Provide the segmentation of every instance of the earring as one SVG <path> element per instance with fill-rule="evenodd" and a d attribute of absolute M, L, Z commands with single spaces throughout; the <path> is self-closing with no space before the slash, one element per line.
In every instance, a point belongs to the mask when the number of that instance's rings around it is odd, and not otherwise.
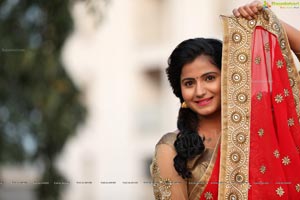
<path fill-rule="evenodd" d="M 188 108 L 188 106 L 185 101 L 181 104 L 181 108 Z"/>

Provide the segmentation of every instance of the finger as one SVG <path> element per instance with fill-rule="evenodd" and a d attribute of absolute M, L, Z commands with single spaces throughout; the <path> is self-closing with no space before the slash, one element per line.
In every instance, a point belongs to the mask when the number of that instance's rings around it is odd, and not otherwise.
<path fill-rule="evenodd" d="M 247 6 L 243 8 L 245 9 L 245 10 L 248 14 L 249 15 L 252 17 L 255 17 L 256 15 L 254 11 L 252 10 L 250 6 Z"/>
<path fill-rule="evenodd" d="M 234 16 L 237 17 L 239 17 L 241 15 L 237 9 L 235 9 L 232 11 Z"/>
<path fill-rule="evenodd" d="M 258 10 L 258 5 L 256 4 L 250 4 L 250 6 L 249 7 L 254 14 L 258 14 L 259 8 Z"/>
<path fill-rule="evenodd" d="M 253 19 L 252 18 L 249 14 L 245 9 L 245 6 L 243 7 L 238 8 L 238 10 L 242 17 L 249 19 Z"/>
<path fill-rule="evenodd" d="M 255 1 L 251 3 L 251 5 L 254 4 L 252 5 L 258 9 L 258 11 L 259 11 L 263 9 L 263 3 L 259 1 Z"/>

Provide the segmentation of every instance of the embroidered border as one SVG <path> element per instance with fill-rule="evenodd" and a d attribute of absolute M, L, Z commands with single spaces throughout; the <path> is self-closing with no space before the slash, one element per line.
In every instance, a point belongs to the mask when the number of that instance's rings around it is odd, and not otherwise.
<path fill-rule="evenodd" d="M 222 16 L 224 31 L 224 39 L 222 65 L 222 105 L 227 105 L 222 107 L 222 137 L 221 146 L 220 181 L 218 194 L 220 199 L 248 199 L 249 179 L 248 175 L 249 167 L 250 123 L 251 101 L 251 57 L 251 46 L 252 34 L 256 26 L 260 26 L 277 36 L 281 49 L 283 55 L 287 65 L 287 69 L 295 102 L 298 119 L 300 119 L 299 88 L 298 90 L 299 78 L 291 54 L 286 34 L 280 22 L 272 12 L 268 9 L 264 9 L 258 16 L 257 20 L 247 20 L 243 18 L 228 17 Z M 240 98 L 239 94 L 243 94 L 243 98 Z M 268 51 L 268 45 L 264 46 Z"/>

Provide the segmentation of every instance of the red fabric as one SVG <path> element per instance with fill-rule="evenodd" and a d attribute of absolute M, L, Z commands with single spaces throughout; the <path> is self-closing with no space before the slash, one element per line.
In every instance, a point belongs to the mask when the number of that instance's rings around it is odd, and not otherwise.
<path fill-rule="evenodd" d="M 209 182 L 208 182 L 206 187 L 204 191 L 200 197 L 200 200 L 213 199 L 217 199 L 218 195 L 218 185 L 219 177 L 220 159 L 220 149 L 219 149 L 216 161 L 211 175 L 210 178 Z M 209 198 L 210 196 L 211 193 L 211 198 Z"/>
<path fill-rule="evenodd" d="M 257 27 L 253 34 L 252 49 L 251 100 L 250 145 L 249 172 L 249 180 L 250 188 L 248 192 L 248 199 L 258 200 L 275 199 L 300 199 L 300 158 L 299 153 L 300 139 L 300 127 L 295 107 L 294 99 L 288 76 L 286 63 L 282 54 L 277 37 L 260 27 Z M 212 184 L 218 182 L 220 162 L 220 151 L 208 184 L 201 196 L 199 200 L 206 199 L 211 199 L 206 196 L 208 192 L 212 194 L 213 199 L 217 199 L 218 193 L 218 184 Z"/>
<path fill-rule="evenodd" d="M 296 184 L 300 183 L 300 158 L 296 146 L 299 146 L 300 140 L 300 128 L 296 112 L 293 94 L 291 89 L 286 66 L 280 47 L 278 40 L 275 36 L 258 26 L 253 34 L 252 61 L 252 80 L 251 91 L 252 95 L 251 110 L 251 129 L 249 180 L 251 186 L 249 192 L 249 199 L 300 199 L 300 192 L 296 192 Z M 257 97 L 260 91 L 262 95 L 261 101 Z M 259 64 L 254 61 L 258 58 L 262 59 Z M 259 135 L 260 129 L 263 129 L 264 134 Z M 264 47 L 269 43 L 269 50 Z M 265 171 L 261 169 L 264 165 Z M 287 124 L 290 119 L 290 126 Z M 277 149 L 279 154 L 275 154 Z"/>

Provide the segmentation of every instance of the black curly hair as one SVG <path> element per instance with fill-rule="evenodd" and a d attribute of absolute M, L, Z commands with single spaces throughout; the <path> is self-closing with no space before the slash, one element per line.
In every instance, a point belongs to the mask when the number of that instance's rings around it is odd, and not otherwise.
<path fill-rule="evenodd" d="M 193 39 L 189 39 L 184 41 L 177 46 L 171 54 L 168 60 L 168 67 L 166 70 L 167 75 L 174 94 L 179 98 L 181 103 L 184 101 L 181 92 L 180 79 L 181 73 L 183 66 L 194 61 L 198 56 L 203 55 L 209 56 L 211 63 L 215 65 L 221 70 L 222 50 L 222 43 L 220 40 L 207 38 L 195 38 Z M 180 132 L 178 133 L 177 138 L 174 144 L 177 154 L 174 159 L 174 166 L 179 175 L 184 178 L 191 178 L 191 172 L 187 168 L 187 163 L 188 159 L 194 158 L 196 156 L 202 154 L 205 148 L 204 143 L 204 139 L 201 138 L 198 133 L 199 119 L 197 113 L 188 108 L 180 108 L 178 116 L 177 125 Z"/>

